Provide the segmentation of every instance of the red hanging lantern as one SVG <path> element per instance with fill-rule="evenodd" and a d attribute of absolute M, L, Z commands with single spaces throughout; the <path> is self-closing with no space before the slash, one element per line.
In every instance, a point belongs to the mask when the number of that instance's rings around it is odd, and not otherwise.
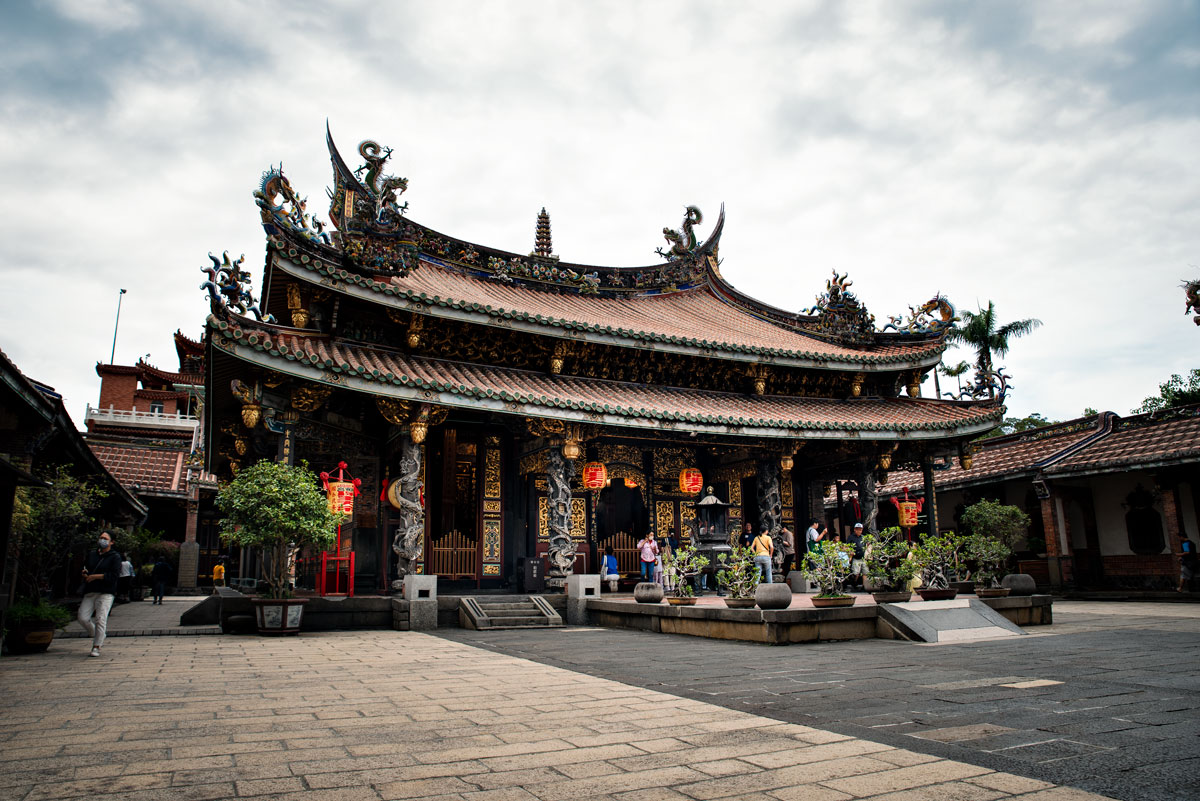
<path fill-rule="evenodd" d="M 701 490 L 703 486 L 703 476 L 700 470 L 693 468 L 685 468 L 679 472 L 679 484 L 680 492 L 691 495 L 698 494 Z"/>
<path fill-rule="evenodd" d="M 604 463 L 598 462 L 589 462 L 584 465 L 582 469 L 582 479 L 584 488 L 588 490 L 595 490 L 602 489 L 605 485 L 608 479 L 607 469 Z"/>

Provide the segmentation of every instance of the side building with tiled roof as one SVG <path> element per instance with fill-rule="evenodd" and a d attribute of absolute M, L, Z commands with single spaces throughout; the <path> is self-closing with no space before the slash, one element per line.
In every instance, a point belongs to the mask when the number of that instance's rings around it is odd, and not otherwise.
<path fill-rule="evenodd" d="M 1097 589 L 1174 589 L 1179 578 L 1182 538 L 1200 539 L 1200 406 L 1184 406 L 1153 413 L 1122 417 L 1109 412 L 976 442 L 966 454 L 966 461 L 946 462 L 935 470 L 938 529 L 959 530 L 958 517 L 967 505 L 984 498 L 1021 507 L 1031 520 L 1019 566 L 1044 585 Z M 925 495 L 921 475 L 896 470 L 879 489 L 879 498 Z M 896 511 L 890 503 L 880 505 L 880 525 L 896 525 Z M 850 524 L 856 511 L 846 502 L 839 518 Z M 836 504 L 831 494 L 830 507 L 836 519 Z"/>
<path fill-rule="evenodd" d="M 96 371 L 101 380 L 99 403 L 86 409 L 87 444 L 112 475 L 149 509 L 143 526 L 181 544 L 178 583 L 183 591 L 196 587 L 200 576 L 209 576 L 221 549 L 211 501 L 217 485 L 214 478 L 204 470 L 200 413 L 204 398 L 204 372 L 203 345 L 176 331 L 175 340 L 179 363 L 179 371 L 163 370 L 141 359 L 134 365 L 97 364 Z"/>
<path fill-rule="evenodd" d="M 623 572 L 636 573 L 635 541 L 647 532 L 698 537 L 693 506 L 706 487 L 728 504 L 731 523 L 778 530 L 819 512 L 824 484 L 847 476 L 873 486 L 896 464 L 928 472 L 1001 420 L 1004 381 L 990 376 L 969 399 L 954 401 L 920 397 L 921 380 L 939 363 L 955 310 L 939 296 L 880 327 L 836 271 L 811 309 L 792 313 L 748 297 L 725 280 L 719 255 L 724 209 L 703 236 L 704 215 L 689 206 L 679 230 L 665 229 L 660 263 L 639 267 L 608 267 L 566 262 L 553 253 L 548 214 L 539 214 L 533 252 L 522 255 L 455 238 L 414 222 L 398 200 L 408 181 L 383 173 L 389 151 L 370 141 L 359 144 L 364 166 L 352 171 L 328 137 L 333 178 L 328 228 L 314 218 L 279 169 L 268 170 L 256 195 L 266 236 L 261 303 L 250 292 L 241 259 L 210 257 L 205 425 L 209 469 L 223 477 L 260 458 L 305 460 L 318 471 L 346 462 L 365 487 L 343 541 L 354 554 L 360 588 L 386 590 L 397 577 L 420 571 L 468 586 L 501 587 L 516 579 L 520 560 L 544 557 L 552 586 L 574 571 L 596 572 L 596 554 L 613 545 Z"/>

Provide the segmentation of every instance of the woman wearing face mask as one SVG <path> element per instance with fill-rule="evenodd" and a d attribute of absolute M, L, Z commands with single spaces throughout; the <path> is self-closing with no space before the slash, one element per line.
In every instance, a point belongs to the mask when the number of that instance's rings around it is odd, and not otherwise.
<path fill-rule="evenodd" d="M 122 556 L 112 547 L 113 535 L 106 531 L 99 534 L 97 550 L 88 552 L 85 559 L 83 596 L 78 613 L 78 620 L 93 638 L 93 646 L 89 656 L 98 657 L 106 635 L 107 618 L 113 604 L 121 569 Z"/>

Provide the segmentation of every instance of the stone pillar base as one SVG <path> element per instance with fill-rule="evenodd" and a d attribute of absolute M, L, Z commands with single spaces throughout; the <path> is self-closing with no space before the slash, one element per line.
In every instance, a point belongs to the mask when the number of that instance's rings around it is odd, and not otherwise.
<path fill-rule="evenodd" d="M 415 599 L 409 601 L 409 627 L 411 631 L 423 631 L 434 630 L 438 628 L 438 603 L 436 599 Z"/>

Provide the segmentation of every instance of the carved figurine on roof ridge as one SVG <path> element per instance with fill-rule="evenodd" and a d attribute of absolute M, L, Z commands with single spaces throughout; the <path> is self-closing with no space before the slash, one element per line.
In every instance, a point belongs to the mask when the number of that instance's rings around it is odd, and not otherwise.
<path fill-rule="evenodd" d="M 656 253 L 660 256 L 667 259 L 675 259 L 686 258 L 694 254 L 697 248 L 697 239 L 694 232 L 694 226 L 702 222 L 703 216 L 697 206 L 687 206 L 685 210 L 685 216 L 681 227 L 683 232 L 664 227 L 663 232 L 664 237 L 671 246 L 666 252 L 661 247 L 656 249 Z"/>
<path fill-rule="evenodd" d="M 299 197 L 284 174 L 281 166 L 272 166 L 263 173 L 259 188 L 253 193 L 257 204 L 260 208 L 264 225 L 274 224 L 286 229 L 291 229 L 311 241 L 331 244 L 330 236 L 325 232 L 325 224 L 306 212 L 307 198 Z"/>
<path fill-rule="evenodd" d="M 237 260 L 231 261 L 227 250 L 220 261 L 209 252 L 213 267 L 202 267 L 201 271 L 208 275 L 208 280 L 201 284 L 199 288 L 208 290 L 211 310 L 215 313 L 228 309 L 233 309 L 242 315 L 253 314 L 256 320 L 271 323 L 275 322 L 273 315 L 263 315 L 258 307 L 258 301 L 250 290 L 251 280 L 249 273 L 241 269 L 245 256 L 241 254 Z"/>
<path fill-rule="evenodd" d="M 838 275 L 835 268 L 832 278 L 827 281 L 825 293 L 817 296 L 815 305 L 800 314 L 819 317 L 815 333 L 824 335 L 848 345 L 860 346 L 873 344 L 875 335 L 875 318 L 848 288 L 854 283 L 848 279 L 848 273 Z"/>
<path fill-rule="evenodd" d="M 901 333 L 940 334 L 948 330 L 961 319 L 957 314 L 954 305 L 948 300 L 939 294 L 918 308 L 909 307 L 911 317 L 906 322 L 899 316 L 889 316 L 889 322 L 881 330 L 886 332 L 890 329 Z"/>
<path fill-rule="evenodd" d="M 399 222 L 399 218 L 409 208 L 407 202 L 401 206 L 397 205 L 398 197 L 407 190 L 408 179 L 404 177 L 391 176 L 383 174 L 383 168 L 393 151 L 391 147 L 382 147 L 374 140 L 364 140 L 358 147 L 359 152 L 366 162 L 354 171 L 355 177 L 360 179 L 374 201 L 374 222 L 383 225 Z"/>

